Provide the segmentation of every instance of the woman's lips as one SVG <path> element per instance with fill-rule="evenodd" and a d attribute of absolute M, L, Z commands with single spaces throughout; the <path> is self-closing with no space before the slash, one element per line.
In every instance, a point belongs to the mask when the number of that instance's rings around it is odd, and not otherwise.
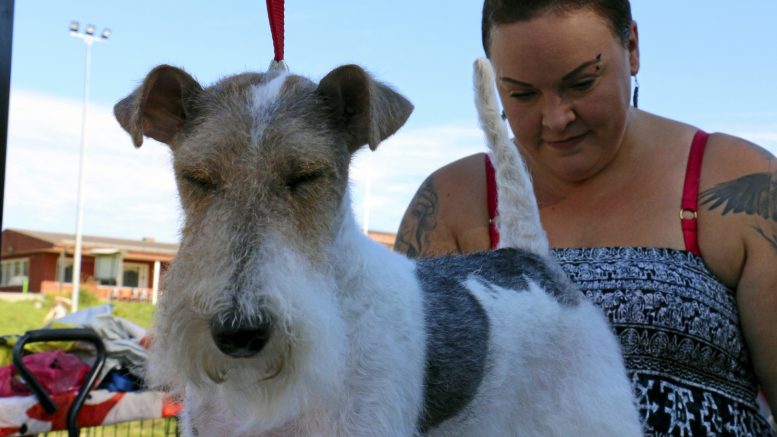
<path fill-rule="evenodd" d="M 584 133 L 579 135 L 565 138 L 560 140 L 543 140 L 546 144 L 555 149 L 562 150 L 568 150 L 573 148 L 576 146 L 586 137 L 587 133 Z"/>

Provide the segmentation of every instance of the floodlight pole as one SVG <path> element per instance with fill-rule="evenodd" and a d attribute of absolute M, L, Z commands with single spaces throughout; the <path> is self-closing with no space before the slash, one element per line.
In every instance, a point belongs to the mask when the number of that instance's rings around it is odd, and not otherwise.
<path fill-rule="evenodd" d="M 73 22 L 70 26 L 70 36 L 81 39 L 85 44 L 85 68 L 83 94 L 81 135 L 79 169 L 78 193 L 77 198 L 77 208 L 74 259 L 72 278 L 72 302 L 71 311 L 75 313 L 78 309 L 80 289 L 82 250 L 83 212 L 84 206 L 84 188 L 87 141 L 86 132 L 91 62 L 91 49 L 94 42 L 105 43 L 111 32 L 107 29 L 99 36 L 94 36 L 94 25 L 89 25 L 83 34 L 78 32 L 79 23 Z"/>

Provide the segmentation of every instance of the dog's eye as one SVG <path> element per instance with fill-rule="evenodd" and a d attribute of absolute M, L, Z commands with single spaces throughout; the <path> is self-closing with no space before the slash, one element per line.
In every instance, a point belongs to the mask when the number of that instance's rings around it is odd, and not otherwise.
<path fill-rule="evenodd" d="M 292 192 L 304 185 L 314 181 L 319 178 L 324 174 L 323 170 L 312 170 L 293 174 L 288 177 L 286 181 L 287 186 Z"/>
<path fill-rule="evenodd" d="M 207 192 L 216 191 L 217 186 L 213 179 L 204 172 L 194 171 L 183 173 L 182 177 L 187 183 L 196 188 L 203 191 Z"/>

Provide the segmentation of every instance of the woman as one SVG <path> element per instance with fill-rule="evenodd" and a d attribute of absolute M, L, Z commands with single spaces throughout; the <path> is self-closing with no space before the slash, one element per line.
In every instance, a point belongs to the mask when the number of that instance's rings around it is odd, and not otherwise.
<path fill-rule="evenodd" d="M 629 0 L 486 0 L 483 12 L 483 45 L 496 73 L 497 86 L 507 121 L 532 175 L 544 225 L 557 258 L 573 280 L 604 311 L 618 334 L 648 435 L 774 435 L 755 404 L 759 386 L 771 401 L 773 414 L 777 409 L 777 176 L 777 160 L 766 151 L 742 139 L 718 133 L 707 135 L 695 127 L 636 109 L 637 90 L 632 105 L 631 79 L 640 69 L 638 29 L 631 17 Z M 437 170 L 422 185 L 407 210 L 397 235 L 396 249 L 413 257 L 481 251 L 495 247 L 498 237 L 492 224 L 496 200 L 490 163 L 483 154 L 467 157 Z"/>

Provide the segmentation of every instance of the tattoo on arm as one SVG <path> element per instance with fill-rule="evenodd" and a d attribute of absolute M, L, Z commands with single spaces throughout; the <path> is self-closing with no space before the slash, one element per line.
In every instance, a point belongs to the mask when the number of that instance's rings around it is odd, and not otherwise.
<path fill-rule="evenodd" d="M 727 215 L 728 213 L 754 215 L 777 224 L 777 172 L 770 173 L 765 172 L 746 175 L 734 180 L 719 184 L 700 194 L 701 204 L 707 207 L 710 212 L 722 206 L 722 215 Z M 777 235 L 769 235 L 761 226 L 756 225 L 752 227 L 777 251 Z"/>
<path fill-rule="evenodd" d="M 768 242 L 769 242 L 772 247 L 776 252 L 777 250 L 777 234 L 772 234 L 771 236 L 767 235 L 766 231 L 764 231 L 762 227 L 756 225 L 752 227 Z"/>
<path fill-rule="evenodd" d="M 423 254 L 424 244 L 428 242 L 428 233 L 434 230 L 437 226 L 437 216 L 438 196 L 430 179 L 427 179 L 421 186 L 411 202 L 410 206 L 405 216 L 402 221 L 396 238 L 395 249 L 396 251 L 405 253 L 408 257 L 416 258 Z"/>

